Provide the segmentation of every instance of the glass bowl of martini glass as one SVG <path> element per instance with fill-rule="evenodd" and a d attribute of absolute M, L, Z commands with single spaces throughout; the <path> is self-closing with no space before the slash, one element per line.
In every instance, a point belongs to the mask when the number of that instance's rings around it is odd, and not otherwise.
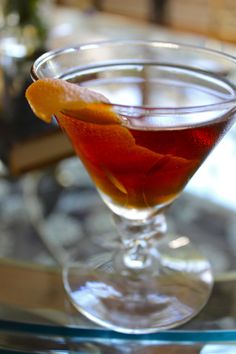
<path fill-rule="evenodd" d="M 75 307 L 92 321 L 111 329 L 126 333 L 149 333 L 181 325 L 199 313 L 209 298 L 213 284 L 213 277 L 210 263 L 200 253 L 187 236 L 170 235 L 167 230 L 165 212 L 181 193 L 187 183 L 233 123 L 236 103 L 236 94 L 234 84 L 236 63 L 233 57 L 212 50 L 173 43 L 132 40 L 118 40 L 76 46 L 47 53 L 36 60 L 31 71 L 33 80 L 48 78 L 62 79 L 100 93 L 108 99 L 106 103 L 92 107 L 94 120 L 86 117 L 86 112 L 62 112 L 56 119 L 71 141 L 75 150 L 91 177 L 101 197 L 113 214 L 116 228 L 120 238 L 120 246 L 107 257 L 101 258 L 99 264 L 91 266 L 80 263 L 66 264 L 63 274 L 65 289 Z M 98 120 L 102 113 L 105 118 L 108 111 L 117 119 Z"/>

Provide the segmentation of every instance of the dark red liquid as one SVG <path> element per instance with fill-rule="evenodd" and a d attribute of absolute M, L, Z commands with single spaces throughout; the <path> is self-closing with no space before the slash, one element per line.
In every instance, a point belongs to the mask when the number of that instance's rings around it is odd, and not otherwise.
<path fill-rule="evenodd" d="M 66 132 L 72 142 L 76 152 L 83 162 L 99 190 L 109 197 L 112 202 L 123 207 L 140 209 L 168 203 L 175 199 L 224 132 L 228 123 L 227 119 L 207 125 L 182 129 L 162 130 L 139 130 L 129 129 L 119 124 L 98 124 L 94 122 L 89 122 L 90 117 L 85 117 L 89 121 L 80 120 L 80 113 L 75 119 L 70 116 L 60 115 L 58 119 L 60 125 Z M 105 109 L 96 114 L 97 120 L 106 115 Z"/>

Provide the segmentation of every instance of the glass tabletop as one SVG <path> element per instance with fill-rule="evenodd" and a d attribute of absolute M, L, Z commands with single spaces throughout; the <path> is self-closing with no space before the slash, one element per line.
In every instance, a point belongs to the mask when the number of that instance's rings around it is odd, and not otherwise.
<path fill-rule="evenodd" d="M 233 341 L 236 339 L 235 308 L 234 304 L 235 300 L 236 282 L 234 278 L 229 276 L 221 279 L 216 279 L 215 285 L 211 298 L 207 305 L 201 313 L 186 325 L 173 330 L 159 332 L 147 335 L 128 335 L 115 332 L 99 327 L 90 322 L 77 312 L 68 301 L 64 291 L 61 279 L 60 269 L 13 262 L 5 260 L 1 262 L 0 272 L 2 281 L 0 312 L 1 317 L 0 322 L 1 330 L 17 333 L 24 333 L 51 336 L 62 336 L 74 338 L 93 339 L 119 339 L 125 341 L 143 341 L 154 342 L 159 341 L 182 342 L 215 342 Z"/>

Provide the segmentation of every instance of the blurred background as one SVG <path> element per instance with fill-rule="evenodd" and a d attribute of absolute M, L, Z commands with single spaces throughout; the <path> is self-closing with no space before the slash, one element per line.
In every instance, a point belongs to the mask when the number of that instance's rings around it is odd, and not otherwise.
<path fill-rule="evenodd" d="M 13 258 L 28 259 L 33 258 L 36 262 L 61 263 L 76 250 L 83 256 L 90 248 L 90 244 L 80 243 L 80 252 L 75 245 L 79 238 L 89 234 L 100 245 L 104 234 L 108 235 L 109 245 L 114 241 L 111 235 L 112 225 L 107 220 L 107 212 L 94 192 L 94 188 L 82 169 L 78 160 L 73 158 L 72 148 L 57 126 L 45 124 L 34 116 L 25 99 L 25 89 L 31 83 L 30 70 L 33 61 L 45 51 L 75 44 L 114 38 L 133 38 L 174 41 L 209 47 L 229 53 L 236 56 L 236 2 L 231 0 L 54 0 L 0 0 L 0 234 L 0 256 Z M 224 269 L 234 268 L 236 247 L 236 225 L 235 221 L 236 203 L 236 192 L 234 187 L 236 178 L 236 129 L 234 128 L 211 155 L 207 162 L 190 182 L 182 199 L 175 203 L 169 223 L 174 230 L 176 224 L 181 225 L 180 233 L 195 235 L 198 240 L 200 234 L 204 250 L 211 250 L 210 257 L 217 258 L 217 268 Z M 213 250 L 210 234 L 214 234 L 215 246 Z M 205 244 L 209 236 L 208 246 Z M 218 247 L 215 239 L 219 240 Z"/>
<path fill-rule="evenodd" d="M 225 40 L 234 42 L 236 33 L 235 24 L 236 4 L 234 0 L 152 0 L 119 0 L 121 1 L 111 0 L 61 0 L 56 3 L 73 6 L 85 11 L 94 10 L 102 11 L 108 13 L 118 14 L 145 21 L 150 21 L 157 24 L 167 26 L 177 30 L 188 31 L 211 36 Z"/>
<path fill-rule="evenodd" d="M 32 114 L 24 98 L 25 89 L 31 81 L 29 73 L 31 65 L 35 58 L 45 51 L 77 43 L 113 38 L 140 38 L 177 41 L 206 46 L 234 53 L 234 43 L 236 39 L 236 27 L 233 22 L 236 15 L 236 2 L 232 0 L 151 0 L 57 0 L 0 0 L 0 149 L 0 157 L 2 165 L 13 175 L 20 174 L 39 166 L 59 160 L 63 157 L 71 155 L 72 151 L 66 142 L 58 144 L 58 136 L 47 135 L 47 143 L 51 148 L 44 149 L 46 153 L 36 145 L 35 138 L 33 147 L 31 137 L 45 137 L 45 133 L 55 133 L 56 127 L 48 126 L 33 118 Z M 32 152 L 31 147 L 34 153 L 29 156 L 28 151 Z M 48 150 L 55 150 L 49 155 Z M 24 145 L 27 141 L 31 145 Z"/>

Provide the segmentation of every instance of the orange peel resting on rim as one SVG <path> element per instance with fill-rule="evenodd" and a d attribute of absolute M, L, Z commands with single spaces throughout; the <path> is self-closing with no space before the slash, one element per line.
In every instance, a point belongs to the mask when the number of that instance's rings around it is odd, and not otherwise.
<path fill-rule="evenodd" d="M 90 122 L 103 124 L 110 123 L 120 123 L 119 117 L 112 111 L 110 106 L 105 104 L 109 103 L 108 99 L 101 94 L 96 92 L 61 79 L 44 78 L 34 82 L 26 89 L 26 98 L 35 115 L 44 121 L 50 123 L 52 119 L 52 116 L 60 113 L 64 113 L 80 119 L 80 112 L 86 112 L 86 115 L 82 114 L 82 119 Z"/>

